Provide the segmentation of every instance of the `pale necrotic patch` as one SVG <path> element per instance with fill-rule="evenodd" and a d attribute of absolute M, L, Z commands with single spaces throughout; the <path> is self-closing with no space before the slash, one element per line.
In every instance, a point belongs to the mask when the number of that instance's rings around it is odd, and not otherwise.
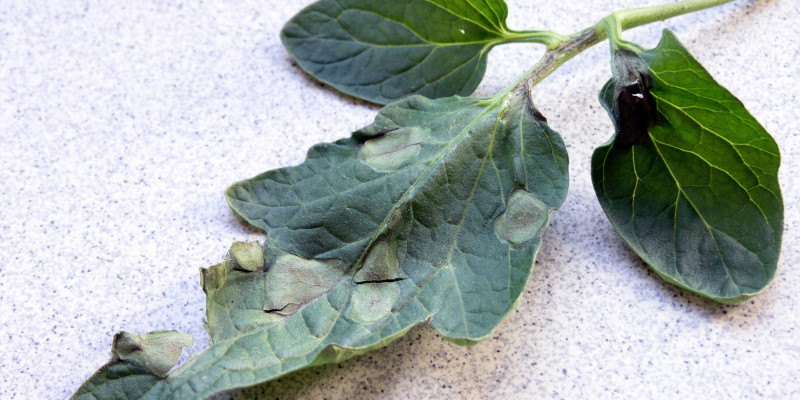
<path fill-rule="evenodd" d="M 236 242 L 231 246 L 230 253 L 230 258 L 233 262 L 235 268 L 250 272 L 262 270 L 264 266 L 264 256 L 262 247 L 260 243 L 256 241 L 250 242 Z"/>
<path fill-rule="evenodd" d="M 146 334 L 137 335 L 122 331 L 115 335 L 112 347 L 112 362 L 122 360 L 136 365 L 146 370 L 155 376 L 161 379 L 165 378 L 173 367 L 179 362 L 183 348 L 191 347 L 193 342 L 190 334 L 174 331 L 156 331 Z"/>
<path fill-rule="evenodd" d="M 351 307 L 348 315 L 354 319 L 366 323 L 374 322 L 382 319 L 390 315 L 391 311 L 399 296 L 400 292 L 397 280 L 390 282 L 364 283 L 357 284 L 353 292 Z"/>
<path fill-rule="evenodd" d="M 228 262 L 227 260 L 208 268 L 201 268 L 201 286 L 206 293 L 217 291 L 226 283 L 230 269 Z"/>
<path fill-rule="evenodd" d="M 265 275 L 265 287 L 266 297 L 264 311 L 286 315 L 291 315 L 307 304 L 330 291 L 344 276 L 343 262 L 334 260 L 307 260 L 289 253 L 278 258 Z"/>
<path fill-rule="evenodd" d="M 401 262 L 399 255 L 397 238 L 390 235 L 373 243 L 365 257 L 361 267 L 354 276 L 355 287 L 352 296 L 351 308 L 348 314 L 352 319 L 367 323 L 377 321 L 386 317 L 390 314 L 394 305 L 398 300 L 400 292 L 399 283 L 403 278 L 398 276 Z"/>
<path fill-rule="evenodd" d="M 431 133 L 430 127 L 404 127 L 389 131 L 377 137 L 368 140 L 364 142 L 358 153 L 358 159 L 370 166 L 377 171 L 390 171 L 398 169 L 401 165 L 418 154 L 421 148 L 421 143 L 429 137 Z"/>
<path fill-rule="evenodd" d="M 370 282 L 389 280 L 395 278 L 399 269 L 400 261 L 398 257 L 398 251 L 397 240 L 382 239 L 373 243 L 365 257 L 360 269 L 356 273 L 354 277 L 356 283 Z"/>
<path fill-rule="evenodd" d="M 549 215 L 548 206 L 530 193 L 524 190 L 516 190 L 509 197 L 506 210 L 498 216 L 495 222 L 495 232 L 501 239 L 513 245 L 519 245 L 532 239 L 538 235 L 548 222 Z"/>

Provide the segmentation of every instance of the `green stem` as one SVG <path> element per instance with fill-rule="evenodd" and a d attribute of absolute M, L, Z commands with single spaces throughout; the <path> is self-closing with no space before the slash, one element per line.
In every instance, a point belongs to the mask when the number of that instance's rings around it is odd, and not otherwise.
<path fill-rule="evenodd" d="M 504 41 L 520 43 L 535 43 L 544 44 L 549 49 L 553 49 L 557 47 L 565 41 L 569 40 L 569 37 L 550 31 L 510 31 L 505 34 Z"/>
<path fill-rule="evenodd" d="M 619 24 L 622 30 L 628 29 L 677 16 L 694 12 L 728 3 L 734 0 L 684 0 L 673 3 L 657 6 L 646 7 L 621 10 L 613 12 L 609 17 L 614 18 Z"/>
<path fill-rule="evenodd" d="M 612 40 L 612 47 L 630 47 L 630 44 L 621 39 L 621 32 L 625 30 L 731 2 L 732 0 L 684 0 L 664 5 L 620 10 L 613 12 L 593 26 L 575 33 L 567 37 L 550 32 L 540 31 L 516 32 L 520 34 L 535 34 L 522 41 L 533 41 L 547 45 L 547 50 L 540 60 L 510 85 L 495 96 L 496 99 L 504 97 L 522 84 L 528 87 L 533 87 L 559 67 L 580 53 L 611 36 Z"/>

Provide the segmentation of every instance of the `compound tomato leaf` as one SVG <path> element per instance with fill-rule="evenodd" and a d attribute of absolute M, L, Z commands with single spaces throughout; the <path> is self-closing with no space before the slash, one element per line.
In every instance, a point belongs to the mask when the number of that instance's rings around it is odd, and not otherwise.
<path fill-rule="evenodd" d="M 488 52 L 496 44 L 525 39 L 525 33 L 512 31 L 506 26 L 507 6 L 503 0 L 409 0 L 387 1 L 357 0 L 320 0 L 299 12 L 283 28 L 281 38 L 286 48 L 303 70 L 340 91 L 379 104 L 385 104 L 414 93 L 433 98 L 471 94 L 480 82 L 485 72 Z"/>
<path fill-rule="evenodd" d="M 489 99 L 453 97 L 434 100 L 415 95 L 383 108 L 373 123 L 344 140 L 312 146 L 304 164 L 271 171 L 233 185 L 226 194 L 233 211 L 268 234 L 264 243 L 235 243 L 225 261 L 202 271 L 202 285 L 207 297 L 207 329 L 212 339 L 211 347 L 163 379 L 127 380 L 129 391 L 144 394 L 127 398 L 179 399 L 204 398 L 223 391 L 264 382 L 305 367 L 340 361 L 385 345 L 426 321 L 447 340 L 465 346 L 486 338 L 515 305 L 528 280 L 550 213 L 562 204 L 568 187 L 568 161 L 564 143 L 533 105 L 526 84 Z M 92 392 L 97 399 L 116 398 L 105 392 Z"/>
<path fill-rule="evenodd" d="M 614 54 L 615 77 L 604 86 L 600 98 L 615 124 L 616 134 L 610 142 L 596 149 L 592 158 L 592 179 L 600 204 L 617 231 L 632 249 L 665 280 L 706 297 L 725 303 L 741 302 L 762 291 L 775 276 L 783 231 L 783 202 L 778 181 L 780 155 L 776 142 L 734 96 L 714 80 L 669 31 L 665 30 L 657 47 L 640 53 L 622 49 Z"/>

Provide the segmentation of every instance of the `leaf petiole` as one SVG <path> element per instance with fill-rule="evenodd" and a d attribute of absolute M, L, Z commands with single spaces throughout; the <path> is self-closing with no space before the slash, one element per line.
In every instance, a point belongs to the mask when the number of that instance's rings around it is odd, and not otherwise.
<path fill-rule="evenodd" d="M 559 67 L 580 53 L 600 42 L 610 37 L 612 50 L 626 48 L 637 52 L 641 50 L 638 45 L 625 41 L 621 37 L 621 33 L 625 30 L 728 3 L 733 0 L 684 0 L 673 3 L 656 6 L 618 10 L 613 12 L 593 26 L 568 36 L 546 31 L 529 31 L 537 35 L 531 35 L 529 40 L 519 40 L 542 43 L 546 45 L 547 49 L 545 53 L 536 64 L 525 72 L 510 85 L 496 94 L 495 98 L 503 97 L 524 83 L 529 87 L 533 87 Z"/>
<path fill-rule="evenodd" d="M 505 35 L 505 41 L 509 42 L 524 43 L 537 43 L 545 45 L 550 50 L 555 49 L 560 45 L 570 39 L 570 37 L 550 31 L 531 30 L 529 31 L 508 31 Z"/>

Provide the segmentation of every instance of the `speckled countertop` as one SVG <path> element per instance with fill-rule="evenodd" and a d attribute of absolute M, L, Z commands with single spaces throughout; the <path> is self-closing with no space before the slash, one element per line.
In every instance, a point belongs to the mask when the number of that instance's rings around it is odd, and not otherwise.
<path fill-rule="evenodd" d="M 170 328 L 192 333 L 196 343 L 191 352 L 201 351 L 209 342 L 201 325 L 205 306 L 197 269 L 220 261 L 233 241 L 261 239 L 230 212 L 222 195 L 226 185 L 268 169 L 300 163 L 309 145 L 339 138 L 371 121 L 377 108 L 337 94 L 308 78 L 293 65 L 277 38 L 283 22 L 311 1 L 259 1 L 9 1 L 0 2 L 0 397 L 4 399 L 58 399 L 67 397 L 108 358 L 112 334 L 120 330 L 139 332 Z M 743 1 L 631 31 L 625 37 L 653 47 L 663 27 L 670 27 L 718 80 L 740 98 L 777 140 L 784 156 L 780 175 L 785 203 L 786 230 L 779 272 L 772 286 L 753 300 L 734 306 L 717 304 L 663 283 L 627 250 L 603 215 L 591 188 L 588 163 L 592 149 L 611 137 L 612 126 L 596 95 L 609 74 L 607 46 L 599 45 L 564 66 L 534 90 L 538 106 L 564 138 L 570 153 L 570 194 L 545 235 L 533 276 L 518 307 L 489 340 L 469 349 L 446 343 L 427 327 L 419 327 L 386 348 L 343 363 L 310 369 L 262 386 L 218 396 L 222 399 L 513 398 L 800 398 L 800 224 L 798 177 L 800 146 L 798 45 L 800 5 L 794 0 Z M 666 1 L 509 1 L 509 26 L 520 29 L 544 28 L 567 34 L 589 25 L 615 9 Z M 531 44 L 495 48 L 478 95 L 490 95 L 505 86 L 537 59 L 542 48 Z"/>

